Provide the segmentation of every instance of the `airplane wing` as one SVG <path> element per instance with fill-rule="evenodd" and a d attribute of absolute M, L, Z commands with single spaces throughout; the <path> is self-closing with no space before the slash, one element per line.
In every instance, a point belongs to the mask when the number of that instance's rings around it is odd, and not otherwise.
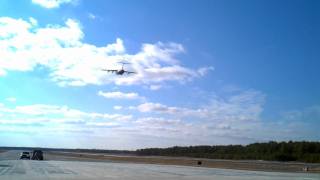
<path fill-rule="evenodd" d="M 125 71 L 125 73 L 130 74 L 136 74 L 136 72 Z"/>
<path fill-rule="evenodd" d="M 106 72 L 116 73 L 118 71 L 116 70 L 104 69 L 101 70 L 104 71 L 108 71 Z"/>

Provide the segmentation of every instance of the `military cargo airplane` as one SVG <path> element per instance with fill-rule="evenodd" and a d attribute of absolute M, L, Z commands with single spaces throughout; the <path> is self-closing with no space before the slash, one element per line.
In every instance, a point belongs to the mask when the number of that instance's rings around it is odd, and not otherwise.
<path fill-rule="evenodd" d="M 122 64 L 122 68 L 120 69 L 102 69 L 102 71 L 106 71 L 108 72 L 115 73 L 117 75 L 121 75 L 125 74 L 125 73 L 129 75 L 130 74 L 134 74 L 137 72 L 128 71 L 124 70 L 124 66 L 125 64 L 129 64 L 131 63 L 121 62 L 117 62 L 121 64 Z"/>

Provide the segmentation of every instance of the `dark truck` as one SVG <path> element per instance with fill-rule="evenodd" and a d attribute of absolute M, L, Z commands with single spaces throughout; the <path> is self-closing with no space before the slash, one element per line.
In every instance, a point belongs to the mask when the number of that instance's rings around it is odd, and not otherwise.
<path fill-rule="evenodd" d="M 32 156 L 31 159 L 34 160 L 43 160 L 44 159 L 43 156 L 43 152 L 40 150 L 33 150 Z"/>

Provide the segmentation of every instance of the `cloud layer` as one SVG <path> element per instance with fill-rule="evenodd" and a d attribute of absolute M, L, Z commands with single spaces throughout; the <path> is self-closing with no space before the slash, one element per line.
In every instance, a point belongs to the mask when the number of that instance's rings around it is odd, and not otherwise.
<path fill-rule="evenodd" d="M 2 125 L 11 124 L 9 125 L 32 124 L 40 124 L 43 126 L 53 127 L 63 125 L 61 126 L 68 127 L 65 125 L 77 125 L 77 129 L 80 128 L 86 128 L 87 125 L 100 124 L 117 124 L 121 122 L 126 122 L 132 119 L 132 115 L 114 114 L 103 113 L 91 112 L 86 112 L 76 109 L 70 108 L 67 106 L 63 106 L 42 104 L 38 104 L 19 106 L 9 107 L 3 104 L 0 104 L 0 124 Z M 68 128 L 73 128 L 72 126 Z"/>
<path fill-rule="evenodd" d="M 126 93 L 118 91 L 106 92 L 100 91 L 99 90 L 98 95 L 104 97 L 108 99 L 126 99 L 130 100 L 139 99 L 144 99 L 144 97 L 142 97 L 137 93 L 132 92 Z"/>
<path fill-rule="evenodd" d="M 57 8 L 62 4 L 66 4 L 75 2 L 77 0 L 32 0 L 32 3 L 37 4 L 45 8 L 49 8 L 47 9 L 53 8 Z"/>
<path fill-rule="evenodd" d="M 73 86 L 100 85 L 112 83 L 119 85 L 128 85 L 141 84 L 150 85 L 150 89 L 159 89 L 164 82 L 172 81 L 183 82 L 192 80 L 194 78 L 204 76 L 212 67 L 202 67 L 195 70 L 182 66 L 181 62 L 174 56 L 185 51 L 181 44 L 173 43 L 166 43 L 158 42 L 154 44 L 142 44 L 141 50 L 134 54 L 128 54 L 122 40 L 119 37 L 115 42 L 102 47 L 83 42 L 84 34 L 78 21 L 70 19 L 67 20 L 64 25 L 50 24 L 44 27 L 39 27 L 37 21 L 31 17 L 28 21 L 7 17 L 0 17 L 0 53 L 2 57 L 0 61 L 0 76 L 4 76 L 10 71 L 32 71 L 40 67 L 44 67 L 48 70 L 51 80 L 62 86 Z M 100 70 L 103 69 L 119 69 L 120 65 L 116 62 L 124 60 L 132 64 L 125 68 L 137 72 L 137 74 L 121 77 Z"/>
<path fill-rule="evenodd" d="M 41 104 L 25 105 L 11 105 L 0 104 L 0 129 L 3 134 L 10 133 L 18 134 L 21 133 L 30 133 L 37 134 L 41 137 L 53 136 L 54 138 L 58 133 L 63 137 L 68 137 L 75 133 L 77 139 L 84 139 L 89 137 L 95 141 L 90 140 L 85 143 L 87 148 L 89 143 L 99 143 L 104 141 L 106 143 L 98 147 L 110 148 L 107 142 L 112 141 L 122 142 L 120 144 L 116 143 L 112 144 L 115 148 L 137 148 L 155 146 L 161 146 L 211 144 L 220 144 L 249 143 L 258 141 L 279 140 L 296 140 L 313 137 L 317 133 L 317 128 L 313 127 L 315 119 L 302 122 L 305 117 L 319 118 L 313 114 L 319 115 L 319 107 L 315 106 L 302 111 L 291 111 L 284 113 L 283 121 L 278 120 L 269 122 L 262 118 L 263 106 L 265 99 L 265 95 L 258 91 L 252 90 L 248 90 L 224 97 L 214 97 L 204 104 L 197 108 L 192 108 L 164 105 L 166 104 L 148 102 L 129 108 L 121 106 L 113 106 L 118 113 L 113 113 L 87 112 L 66 106 Z M 97 144 L 92 146 L 97 148 Z M 123 114 L 120 112 L 128 112 Z"/>

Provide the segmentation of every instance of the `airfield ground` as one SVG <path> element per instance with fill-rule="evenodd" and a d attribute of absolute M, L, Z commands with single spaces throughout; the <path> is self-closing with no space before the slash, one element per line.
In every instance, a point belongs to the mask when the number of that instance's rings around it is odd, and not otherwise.
<path fill-rule="evenodd" d="M 148 156 L 117 155 L 103 154 L 82 153 L 58 152 L 46 152 L 47 159 L 62 160 L 92 161 L 98 161 L 121 162 L 140 163 L 151 164 L 172 165 L 193 166 L 197 167 L 218 168 L 229 169 L 248 170 L 259 171 L 292 172 L 303 172 L 303 167 L 308 167 L 310 172 L 320 173 L 320 164 L 303 163 L 295 162 L 283 162 L 267 161 L 245 160 L 216 160 L 210 159 L 188 158 L 181 157 L 181 158 L 170 157 Z M 200 160 L 201 165 L 197 164 Z"/>
<path fill-rule="evenodd" d="M 262 162 L 244 161 L 233 161 L 211 160 L 200 159 L 204 163 L 200 166 L 196 165 L 199 159 L 185 158 L 153 157 L 124 156 L 100 154 L 96 154 L 57 152 L 45 152 L 45 161 L 18 160 L 20 151 L 8 151 L 0 153 L 0 180 L 11 180 L 15 179 L 24 180 L 53 179 L 113 179 L 144 180 L 151 179 L 155 180 L 166 179 L 178 179 L 185 180 L 194 179 L 207 180 L 211 179 L 226 180 L 248 180 L 252 179 L 275 180 L 296 180 L 305 179 L 316 180 L 320 179 L 320 173 L 302 173 L 297 169 L 304 164 L 296 163 Z M 275 168 L 279 167 L 281 171 L 287 172 L 276 172 L 250 171 L 255 169 L 269 171 L 271 167 L 276 170 Z M 315 169 L 319 168 L 320 164 L 315 164 L 311 167 Z M 251 170 L 233 170 L 236 169 L 246 169 L 251 169 Z M 252 168 L 257 165 L 260 168 Z"/>

